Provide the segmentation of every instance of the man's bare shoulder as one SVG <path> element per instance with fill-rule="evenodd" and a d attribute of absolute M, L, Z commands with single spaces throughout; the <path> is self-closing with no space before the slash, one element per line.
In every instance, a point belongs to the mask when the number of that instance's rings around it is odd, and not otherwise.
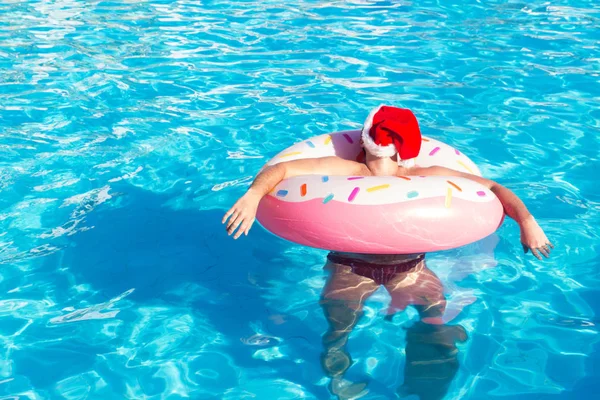
<path fill-rule="evenodd" d="M 427 176 L 445 176 L 460 177 L 472 180 L 490 188 L 497 184 L 493 181 L 476 175 L 471 174 L 440 166 L 431 166 L 429 167 L 415 167 L 407 169 L 405 174 L 401 174 L 399 170 L 399 175 Z"/>
<path fill-rule="evenodd" d="M 345 159 L 335 156 L 331 156 L 329 157 L 313 158 L 301 159 L 284 163 L 287 165 L 287 177 L 299 175 L 310 174 L 339 175 L 357 175 L 364 176 L 369 175 L 369 171 L 365 164 L 354 161 Z"/>
<path fill-rule="evenodd" d="M 335 156 L 330 156 L 316 159 L 316 169 L 323 170 L 323 173 L 327 173 L 331 175 L 358 175 L 363 176 L 371 174 L 365 164 Z"/>
<path fill-rule="evenodd" d="M 449 175 L 448 173 L 449 169 L 443 167 L 435 166 L 426 167 L 422 167 L 414 166 L 416 167 L 404 168 L 399 168 L 397 175 L 404 176 L 409 176 L 407 175 L 416 176 L 422 176 L 443 175 Z"/>

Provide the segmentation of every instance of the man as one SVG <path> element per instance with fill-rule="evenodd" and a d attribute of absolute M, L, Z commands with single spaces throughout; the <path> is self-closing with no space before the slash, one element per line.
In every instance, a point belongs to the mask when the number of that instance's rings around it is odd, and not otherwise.
<path fill-rule="evenodd" d="M 353 382 L 346 379 L 345 374 L 353 363 L 347 344 L 348 340 L 363 314 L 364 304 L 382 285 L 390 296 L 386 319 L 391 320 L 395 314 L 411 306 L 419 313 L 419 320 L 408 327 L 406 333 L 406 359 L 403 384 L 399 390 L 404 397 L 414 393 L 422 399 L 443 399 L 459 367 L 457 341 L 464 342 L 468 336 L 461 325 L 446 325 L 462 310 L 462 306 L 448 308 L 442 283 L 435 273 L 428 268 L 423 255 L 374 255 L 348 254 L 331 252 L 328 257 L 324 268 L 329 274 L 321 295 L 320 303 L 328 324 L 328 330 L 323 336 L 323 351 L 321 355 L 321 362 L 324 370 L 330 379 L 330 391 L 340 399 L 360 398 L 368 392 L 367 381 Z"/>
<path fill-rule="evenodd" d="M 420 129 L 416 118 L 410 110 L 388 106 L 380 106 L 373 110 L 366 120 L 362 130 L 362 142 L 364 149 L 364 162 L 346 160 L 335 156 L 321 158 L 296 160 L 277 164 L 269 167 L 260 172 L 246 193 L 227 212 L 223 219 L 229 235 L 234 234 L 235 240 L 243 234 L 247 235 L 254 221 L 260 200 L 276 186 L 281 180 L 295 176 L 317 174 L 323 175 L 382 176 L 407 176 L 411 175 L 424 176 L 436 175 L 464 177 L 477 182 L 488 188 L 498 197 L 504 208 L 505 213 L 519 224 L 521 235 L 521 243 L 526 254 L 530 249 L 534 256 L 541 260 L 543 256 L 548 257 L 553 246 L 521 200 L 510 190 L 493 181 L 473 175 L 438 166 L 422 168 L 414 165 L 414 159 L 419 153 L 421 141 Z"/>

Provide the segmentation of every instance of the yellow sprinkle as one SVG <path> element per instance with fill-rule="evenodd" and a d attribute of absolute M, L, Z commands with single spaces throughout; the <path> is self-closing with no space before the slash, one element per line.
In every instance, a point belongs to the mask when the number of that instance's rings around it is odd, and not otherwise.
<path fill-rule="evenodd" d="M 332 138 L 329 134 L 325 140 L 324 144 L 327 145 L 332 141 Z"/>
<path fill-rule="evenodd" d="M 289 157 L 301 154 L 303 152 L 298 151 L 296 152 L 292 152 L 281 155 L 280 158 Z"/>
<path fill-rule="evenodd" d="M 373 192 L 375 191 L 389 188 L 390 185 L 388 184 L 384 184 L 382 185 L 374 186 L 366 189 L 368 193 L 369 192 Z"/>
<path fill-rule="evenodd" d="M 450 188 L 447 188 L 447 192 L 445 200 L 445 206 L 446 208 L 450 208 L 451 207 L 452 195 L 452 188 L 448 187 Z"/>
<path fill-rule="evenodd" d="M 462 161 L 458 160 L 457 163 L 464 168 L 470 173 L 473 174 L 473 170 L 465 164 Z"/>

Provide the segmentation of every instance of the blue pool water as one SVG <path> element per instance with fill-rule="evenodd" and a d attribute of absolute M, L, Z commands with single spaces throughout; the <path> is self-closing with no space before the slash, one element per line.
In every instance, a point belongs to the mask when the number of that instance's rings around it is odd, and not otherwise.
<path fill-rule="evenodd" d="M 383 288 L 371 295 L 347 345 L 353 361 L 336 391 L 369 399 L 388 399 L 400 390 L 404 398 L 441 399 L 592 399 L 600 387 L 599 322 L 600 305 L 599 174 L 600 140 L 600 6 L 594 1 L 344 1 L 154 1 L 12 0 L 0 4 L 0 399 L 329 399 L 332 387 L 320 360 L 328 322 L 319 297 L 329 275 L 324 268 L 327 253 L 282 241 L 255 225 L 250 235 L 235 242 L 226 236 L 219 220 L 267 159 L 298 140 L 333 131 L 360 127 L 369 110 L 382 102 L 414 109 L 425 134 L 457 146 L 479 164 L 484 174 L 509 187 L 523 199 L 556 246 L 552 259 L 540 262 L 522 252 L 517 224 L 508 220 L 496 234 L 476 244 L 427 256 L 428 269 L 442 282 L 449 309 L 462 310 L 450 323 L 434 329 L 420 321 L 414 307 L 385 319 L 390 296 Z"/>

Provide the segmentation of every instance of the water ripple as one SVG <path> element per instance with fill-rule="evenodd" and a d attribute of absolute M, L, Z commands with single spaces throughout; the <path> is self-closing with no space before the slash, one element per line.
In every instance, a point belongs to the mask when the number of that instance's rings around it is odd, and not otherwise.
<path fill-rule="evenodd" d="M 376 0 L 282 2 L 162 0 L 123 1 L 11 0 L 0 3 L 0 342 L 7 352 L 0 355 L 0 398 L 161 398 L 169 395 L 193 397 L 326 398 L 318 356 L 325 328 L 317 298 L 324 283 L 322 253 L 278 241 L 255 230 L 250 241 L 230 243 L 210 211 L 223 210 L 241 194 L 265 161 L 284 147 L 317 134 L 359 127 L 370 109 L 383 102 L 414 108 L 425 134 L 447 141 L 470 155 L 485 174 L 511 188 L 523 199 L 557 246 L 555 256 L 541 265 L 520 254 L 518 229 L 510 220 L 497 232 L 500 239 L 429 257 L 431 266 L 449 290 L 449 302 L 478 298 L 456 317 L 473 339 L 460 347 L 464 363 L 450 390 L 455 397 L 470 398 L 570 393 L 588 373 L 585 360 L 594 357 L 597 336 L 600 199 L 595 171 L 600 167 L 599 5 L 589 0 L 571 0 L 553 4 L 545 2 L 408 2 Z M 399 339 L 398 319 L 375 335 L 375 320 L 364 323 L 378 352 L 359 355 L 353 373 L 359 374 L 363 360 L 371 360 L 369 376 L 382 382 L 372 396 L 391 397 L 404 361 L 397 347 L 387 350 L 383 338 Z M 273 331 L 245 336 L 236 320 L 260 320 Z M 137 289 L 118 310 L 117 303 L 131 287 Z M 301 337 L 306 349 L 279 339 Z M 305 363 L 302 374 L 289 373 L 299 360 Z M 370 304 L 367 317 L 378 315 Z"/>

